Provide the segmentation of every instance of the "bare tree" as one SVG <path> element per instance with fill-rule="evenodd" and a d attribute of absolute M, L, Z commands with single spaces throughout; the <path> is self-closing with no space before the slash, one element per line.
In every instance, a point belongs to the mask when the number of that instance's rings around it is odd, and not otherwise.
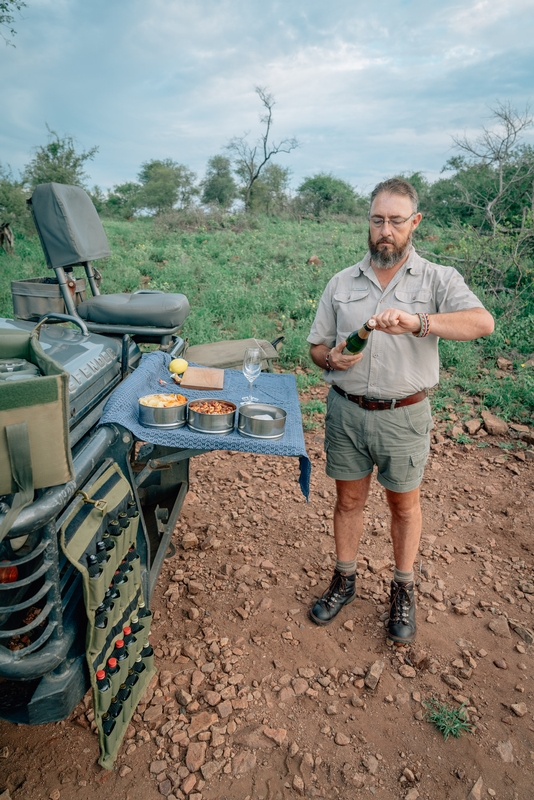
<path fill-rule="evenodd" d="M 255 90 L 265 108 L 265 113 L 259 118 L 265 129 L 257 141 L 252 147 L 248 141 L 248 132 L 242 136 L 232 138 L 227 146 L 235 165 L 235 171 L 243 181 L 243 195 L 246 209 L 250 210 L 254 184 L 259 178 L 264 167 L 275 154 L 282 153 L 289 153 L 300 145 L 295 138 L 284 139 L 277 144 L 269 141 L 273 119 L 273 108 L 275 101 L 272 95 L 268 93 L 266 88 L 257 86 Z"/>
<path fill-rule="evenodd" d="M 534 176 L 534 158 L 531 148 L 519 146 L 521 134 L 533 124 L 534 118 L 529 105 L 520 113 L 507 102 L 498 104 L 492 111 L 492 116 L 497 124 L 492 128 L 483 127 L 481 134 L 474 140 L 468 139 L 465 135 L 461 137 L 452 137 L 456 147 L 464 153 L 469 164 L 492 168 L 496 171 L 497 183 L 495 189 L 490 196 L 476 193 L 463 186 L 464 197 L 471 206 L 482 210 L 495 235 L 499 224 L 497 206 L 510 191 L 519 184 Z M 530 210 L 534 210 L 534 184 L 532 184 L 532 193 L 530 197 Z M 525 206 L 523 213 L 523 227 L 528 211 Z"/>

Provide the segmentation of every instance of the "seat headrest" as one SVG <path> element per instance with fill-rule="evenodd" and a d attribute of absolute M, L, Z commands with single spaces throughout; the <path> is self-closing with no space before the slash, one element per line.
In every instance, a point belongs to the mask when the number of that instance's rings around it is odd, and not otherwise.
<path fill-rule="evenodd" d="M 55 183 L 38 184 L 29 202 L 47 263 L 50 268 L 64 267 L 108 257 L 111 253 L 105 232 L 93 202 L 85 191 L 80 187 Z"/>

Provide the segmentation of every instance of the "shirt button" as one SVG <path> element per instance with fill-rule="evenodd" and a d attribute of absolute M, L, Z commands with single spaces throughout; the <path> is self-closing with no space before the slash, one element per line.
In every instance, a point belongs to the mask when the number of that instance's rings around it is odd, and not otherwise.
<path fill-rule="evenodd" d="M 373 353 L 373 357 L 376 358 L 378 357 L 378 353 Z"/>

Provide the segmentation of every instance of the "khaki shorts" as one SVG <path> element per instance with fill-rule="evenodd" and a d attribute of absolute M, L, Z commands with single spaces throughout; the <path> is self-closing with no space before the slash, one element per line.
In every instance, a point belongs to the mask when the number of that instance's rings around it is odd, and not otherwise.
<path fill-rule="evenodd" d="M 428 398 L 415 404 L 388 410 L 365 410 L 331 389 L 327 399 L 326 429 L 325 434 L 326 472 L 329 477 L 339 480 L 358 480 L 370 474 L 376 464 L 378 471 L 377 476 L 379 483 L 389 490 L 401 493 L 410 491 L 418 487 L 421 482 L 430 447 L 430 430 L 434 427 Z"/>

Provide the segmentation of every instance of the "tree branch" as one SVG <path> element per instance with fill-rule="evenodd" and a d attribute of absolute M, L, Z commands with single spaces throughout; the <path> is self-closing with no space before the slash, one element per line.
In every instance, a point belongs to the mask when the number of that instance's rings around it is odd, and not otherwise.
<path fill-rule="evenodd" d="M 289 153 L 300 145 L 295 138 L 282 139 L 279 143 L 270 143 L 269 140 L 273 123 L 273 108 L 275 100 L 265 87 L 256 86 L 255 91 L 262 103 L 265 111 L 260 117 L 260 121 L 265 127 L 256 144 L 252 147 L 247 140 L 249 132 L 240 137 L 234 137 L 229 141 L 227 148 L 234 157 L 235 171 L 244 181 L 243 192 L 246 210 L 250 208 L 252 192 L 255 183 L 259 178 L 264 168 L 272 157 L 280 153 Z"/>

